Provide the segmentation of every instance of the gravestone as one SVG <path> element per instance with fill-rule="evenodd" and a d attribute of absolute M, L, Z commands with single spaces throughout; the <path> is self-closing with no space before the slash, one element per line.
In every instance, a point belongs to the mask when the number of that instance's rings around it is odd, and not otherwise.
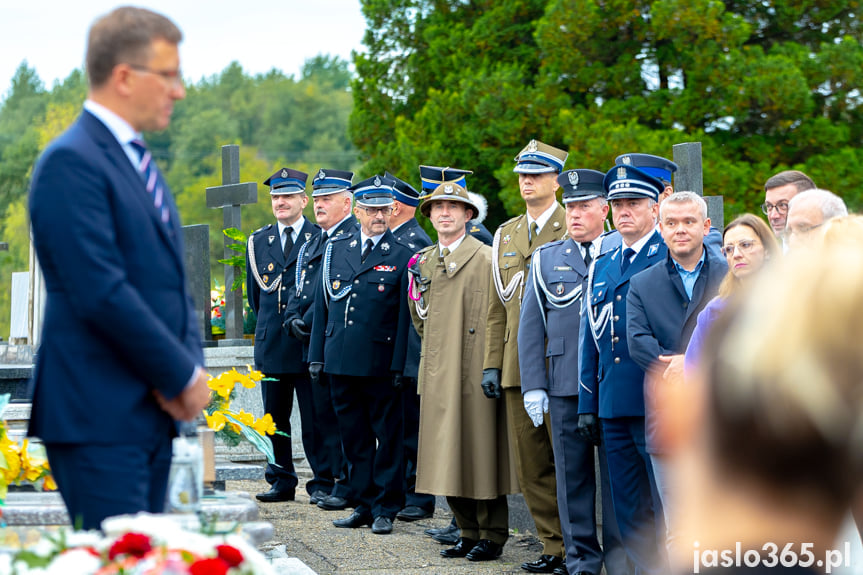
<path fill-rule="evenodd" d="M 222 146 L 222 185 L 206 188 L 206 201 L 209 208 L 223 208 L 223 229 L 234 228 L 241 230 L 241 205 L 257 203 L 257 182 L 240 183 L 239 146 L 235 145 Z M 243 339 L 243 299 L 242 288 L 234 290 L 230 289 L 234 282 L 236 270 L 233 266 L 225 265 L 225 309 L 223 313 L 225 320 L 225 339 L 219 342 L 219 346 L 234 346 L 251 345 L 251 342 Z M 235 241 L 225 236 L 225 258 L 230 258 L 237 253 L 227 247 Z"/>
<path fill-rule="evenodd" d="M 673 145 L 673 161 L 680 167 L 674 176 L 674 190 L 679 191 L 692 191 L 704 197 L 708 207 L 708 215 L 713 226 L 720 230 L 724 229 L 724 209 L 722 196 L 703 196 L 703 178 L 702 147 L 700 142 L 688 142 Z"/>
<path fill-rule="evenodd" d="M 4 242 L 0 242 L 0 251 L 8 251 L 8 243 Z"/>
<path fill-rule="evenodd" d="M 209 226 L 205 224 L 183 226 L 183 236 L 185 249 L 184 260 L 189 288 L 196 313 L 198 326 L 205 346 L 212 345 L 212 331 L 210 321 L 211 309 L 210 288 L 211 284 L 210 271 Z"/>
<path fill-rule="evenodd" d="M 9 341 L 13 344 L 23 344 L 28 342 L 28 304 L 30 284 L 29 272 L 12 272 L 10 328 Z"/>

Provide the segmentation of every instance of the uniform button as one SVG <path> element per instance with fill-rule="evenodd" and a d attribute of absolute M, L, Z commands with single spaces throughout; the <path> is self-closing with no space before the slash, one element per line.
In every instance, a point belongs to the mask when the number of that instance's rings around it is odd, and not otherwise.
<path fill-rule="evenodd" d="M 351 320 L 349 320 L 348 323 L 348 325 L 353 325 L 353 321 Z"/>
<path fill-rule="evenodd" d="M 355 311 L 355 309 L 352 305 L 349 309 L 350 313 L 351 312 Z"/>
<path fill-rule="evenodd" d="M 359 284 L 359 280 L 357 279 L 355 279 L 354 282 L 354 284 Z"/>
<path fill-rule="evenodd" d="M 286 304 L 281 304 L 281 308 L 284 309 L 286 306 Z"/>
<path fill-rule="evenodd" d="M 283 291 L 287 290 L 286 289 L 286 287 L 282 286 L 281 289 Z"/>
<path fill-rule="evenodd" d="M 612 317 L 615 322 L 619 321 L 619 317 L 620 316 L 616 315 Z"/>
<path fill-rule="evenodd" d="M 310 280 L 306 280 L 305 284 L 306 282 L 306 284 L 310 284 Z"/>
<path fill-rule="evenodd" d="M 618 343 L 619 341 L 619 337 L 615 335 L 612 341 L 614 343 Z"/>
<path fill-rule="evenodd" d="M 352 295 L 352 298 L 356 298 L 357 296 L 356 292 L 355 294 L 354 292 Z"/>
<path fill-rule="evenodd" d="M 615 364 L 619 364 L 621 360 L 620 359 L 619 357 L 615 357 L 614 360 L 614 362 Z"/>
<path fill-rule="evenodd" d="M 617 300 L 615 301 L 621 301 L 622 297 L 621 295 L 617 295 L 615 299 Z"/>
<path fill-rule="evenodd" d="M 688 306 L 688 302 L 684 302 L 682 305 L 683 308 L 687 308 Z"/>
<path fill-rule="evenodd" d="M 305 299 L 303 300 L 307 299 L 307 296 L 303 295 L 302 299 Z"/>
<path fill-rule="evenodd" d="M 474 334 L 475 333 L 475 329 L 474 328 L 470 328 L 469 331 L 470 334 Z"/>
<path fill-rule="evenodd" d="M 388 336 L 387 339 L 387 341 L 391 341 L 392 338 Z"/>
<path fill-rule="evenodd" d="M 308 267 L 309 269 L 313 269 L 313 265 L 311 264 L 309 264 Z"/>

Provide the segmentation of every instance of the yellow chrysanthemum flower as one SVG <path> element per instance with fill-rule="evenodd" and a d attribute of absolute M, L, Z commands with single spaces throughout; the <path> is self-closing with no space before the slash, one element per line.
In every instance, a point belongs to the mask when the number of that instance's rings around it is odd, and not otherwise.
<path fill-rule="evenodd" d="M 253 370 L 251 366 L 247 364 L 248 372 L 249 370 L 248 377 L 256 382 L 260 382 L 263 379 L 264 375 L 261 371 Z"/>
<path fill-rule="evenodd" d="M 15 481 L 20 473 L 21 469 L 20 448 L 17 443 L 11 440 L 5 435 L 0 441 L 0 453 L 5 461 L 5 468 L 2 474 L 6 483 L 10 483 Z"/>
<path fill-rule="evenodd" d="M 262 417 L 254 422 L 252 426 L 256 431 L 262 435 L 273 435 L 277 430 L 276 426 L 270 413 L 265 413 Z"/>
<path fill-rule="evenodd" d="M 236 419 L 247 426 L 252 426 L 255 420 L 254 415 L 250 413 L 246 413 L 243 409 L 239 413 L 233 414 Z"/>
<path fill-rule="evenodd" d="M 43 486 L 43 490 L 48 491 L 56 491 L 58 488 L 53 476 L 49 474 L 45 477 L 45 481 Z"/>
<path fill-rule="evenodd" d="M 222 412 L 216 411 L 211 415 L 205 414 L 204 412 L 208 427 L 216 432 L 221 431 L 225 426 L 227 421 Z"/>
<path fill-rule="evenodd" d="M 234 382 L 227 377 L 223 377 L 227 371 L 215 378 L 211 378 L 208 382 L 208 387 L 214 391 L 220 396 L 226 399 L 228 399 L 234 387 Z"/>

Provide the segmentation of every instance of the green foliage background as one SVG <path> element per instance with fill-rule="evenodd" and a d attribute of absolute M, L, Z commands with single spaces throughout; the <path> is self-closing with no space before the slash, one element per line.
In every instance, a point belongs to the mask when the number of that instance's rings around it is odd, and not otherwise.
<path fill-rule="evenodd" d="M 258 203 L 243 207 L 242 227 L 245 234 L 273 221 L 268 189 L 260 183 L 284 165 L 312 174 L 320 167 L 354 170 L 359 167 L 356 150 L 348 136 L 347 126 L 352 104 L 349 85 L 351 78 L 346 61 L 323 55 L 307 60 L 298 79 L 275 71 L 251 77 L 235 62 L 219 74 L 187 86 L 187 98 L 177 103 L 169 130 L 145 136 L 173 192 L 184 224 L 210 224 L 211 277 L 223 285 L 223 266 L 215 261 L 225 256 L 222 211 L 206 208 L 205 188 L 221 184 L 221 145 L 240 144 L 241 181 L 258 181 Z M 40 151 L 76 119 L 86 96 L 86 79 L 80 69 L 47 90 L 35 71 L 23 63 L 17 71 L 11 87 L 0 103 L 0 240 L 9 243 L 9 252 L 0 252 L 0 338 L 9 337 L 11 272 L 28 270 L 29 226 L 26 205 L 30 174 Z"/>

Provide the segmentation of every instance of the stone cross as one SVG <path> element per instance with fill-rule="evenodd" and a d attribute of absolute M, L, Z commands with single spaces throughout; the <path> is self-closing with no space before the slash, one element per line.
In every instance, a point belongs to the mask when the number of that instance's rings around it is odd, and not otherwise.
<path fill-rule="evenodd" d="M 232 228 L 241 229 L 241 205 L 257 203 L 257 182 L 240 183 L 239 152 L 239 145 L 224 145 L 222 149 L 222 185 L 206 188 L 206 201 L 209 208 L 223 208 L 223 229 Z M 223 313 L 225 320 L 225 339 L 219 343 L 224 346 L 237 345 L 251 345 L 249 341 L 243 339 L 243 301 L 242 288 L 231 290 L 234 281 L 236 270 L 233 266 L 225 265 L 225 309 Z M 236 242 L 225 235 L 225 259 L 237 254 L 227 246 Z"/>
<path fill-rule="evenodd" d="M 703 178 L 701 142 L 688 142 L 673 145 L 673 160 L 679 167 L 674 178 L 674 191 L 691 191 L 703 196 Z M 721 231 L 724 227 L 724 213 L 722 196 L 708 196 L 703 198 L 708 205 L 708 216 L 711 220 L 711 225 Z"/>

